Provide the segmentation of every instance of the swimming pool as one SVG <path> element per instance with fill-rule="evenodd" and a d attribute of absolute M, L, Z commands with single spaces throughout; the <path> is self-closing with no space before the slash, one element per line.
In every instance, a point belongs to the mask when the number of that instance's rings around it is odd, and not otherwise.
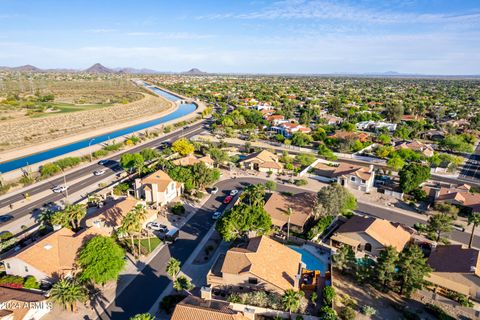
<path fill-rule="evenodd" d="M 305 249 L 301 247 L 295 246 L 288 246 L 292 249 L 301 254 L 301 259 L 304 264 L 305 264 L 307 269 L 312 270 L 318 270 L 320 271 L 322 276 L 325 275 L 326 271 L 328 271 L 328 263 L 326 262 L 327 258 L 325 255 L 325 260 L 318 258 L 312 254 L 312 253 Z"/>

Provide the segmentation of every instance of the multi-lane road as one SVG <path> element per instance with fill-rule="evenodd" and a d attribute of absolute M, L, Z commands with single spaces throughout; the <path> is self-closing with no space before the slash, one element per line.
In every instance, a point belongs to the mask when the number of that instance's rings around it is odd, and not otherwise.
<path fill-rule="evenodd" d="M 65 178 L 69 187 L 68 192 L 72 194 L 92 185 L 98 185 L 98 182 L 123 170 L 116 164 L 107 168 L 97 163 L 93 163 L 90 165 L 79 169 L 65 175 Z M 125 151 L 112 157 L 108 158 L 108 160 L 118 161 L 123 153 L 133 153 L 138 152 L 145 148 L 158 148 L 164 141 L 173 141 L 182 137 L 191 137 L 205 130 L 205 120 L 183 129 L 166 135 Z M 27 189 L 21 193 L 15 194 L 0 200 L 0 207 L 6 207 L 24 199 L 24 194 L 28 193 L 32 198 L 36 195 L 51 189 L 54 186 L 64 184 L 64 176 L 59 176 L 58 178 L 45 182 L 37 184 Z M 66 197 L 63 193 L 52 193 L 40 199 L 30 202 L 26 205 L 16 208 L 15 207 L 8 213 L 14 217 L 12 223 L 17 219 L 26 215 L 32 214 L 32 211 L 37 208 L 41 208 L 44 204 L 61 200 Z M 107 169 L 103 175 L 99 176 L 93 175 L 93 172 L 99 169 Z M 74 184 L 69 184 L 68 181 L 80 180 Z M 7 224 L 0 226 L 0 231 L 4 230 Z"/>

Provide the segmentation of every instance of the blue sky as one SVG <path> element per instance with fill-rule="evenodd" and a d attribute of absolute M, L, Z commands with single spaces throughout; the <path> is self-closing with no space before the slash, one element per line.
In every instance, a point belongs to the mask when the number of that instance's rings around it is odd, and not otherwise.
<path fill-rule="evenodd" d="M 480 0 L 392 0 L 388 1 L 372 0 L 297 0 L 275 1 L 249 0 L 201 1 L 180 0 L 174 1 L 100 1 L 88 1 L 0 0 L 0 65 L 12 66 L 30 64 L 45 68 L 67 67 L 72 68 L 85 68 L 96 62 L 112 67 L 144 67 L 164 71 L 183 71 L 195 67 L 211 72 L 286 73 L 382 72 L 390 70 L 407 73 L 440 74 L 480 74 Z"/>

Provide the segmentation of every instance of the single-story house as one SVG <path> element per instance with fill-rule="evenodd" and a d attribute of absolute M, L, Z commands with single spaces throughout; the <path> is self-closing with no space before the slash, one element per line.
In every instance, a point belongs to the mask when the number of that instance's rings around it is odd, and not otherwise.
<path fill-rule="evenodd" d="M 4 287 L 0 287 L 0 320 L 38 320 L 40 319 L 51 310 L 51 306 L 46 297 L 41 293 L 23 289 L 16 289 Z"/>
<path fill-rule="evenodd" d="M 369 141 L 370 139 L 370 135 L 364 132 L 359 132 L 341 131 L 337 131 L 332 135 L 328 136 L 328 138 L 339 139 L 339 140 L 354 139 L 358 140 L 363 143 Z"/>
<path fill-rule="evenodd" d="M 111 235 L 117 228 L 121 226 L 124 217 L 138 205 L 143 205 L 136 199 L 132 197 L 128 197 L 112 201 L 114 202 L 108 204 L 101 208 L 94 214 L 85 218 L 82 223 L 87 227 L 95 228 L 97 230 L 101 233 L 107 235 Z M 149 222 L 155 220 L 157 213 L 153 210 L 146 209 L 147 214 L 146 219 L 141 223 L 144 225 Z"/>
<path fill-rule="evenodd" d="M 403 142 L 399 144 L 395 147 L 397 150 L 403 148 L 411 149 L 412 150 L 420 153 L 427 157 L 431 157 L 434 155 L 434 151 L 433 147 L 429 144 L 426 144 L 416 140 L 413 141 L 409 142 Z"/>
<path fill-rule="evenodd" d="M 175 181 L 170 178 L 167 173 L 161 170 L 159 170 L 141 179 L 136 179 L 134 186 L 135 196 L 140 199 L 144 200 L 148 203 L 154 203 L 158 205 L 166 205 L 171 202 L 183 193 L 183 184 Z"/>
<path fill-rule="evenodd" d="M 226 254 L 219 257 L 210 271 L 207 276 L 207 282 L 213 288 L 218 288 L 232 290 L 241 290 L 241 288 L 245 288 L 249 290 L 263 290 L 283 294 L 287 289 L 299 290 L 302 267 L 301 254 L 290 248 L 266 236 L 259 236 L 250 239 L 248 245 L 243 248 L 238 247 L 228 250 Z"/>
<path fill-rule="evenodd" d="M 196 164 L 202 162 L 209 168 L 213 168 L 214 164 L 214 160 L 209 155 L 197 158 L 195 155 L 191 154 L 181 158 L 177 159 L 173 161 L 173 165 L 174 164 L 178 166 L 188 166 Z"/>
<path fill-rule="evenodd" d="M 430 186 L 426 185 L 421 187 L 434 202 L 441 202 L 448 203 L 466 208 L 473 212 L 480 212 L 480 194 L 470 192 L 471 186 L 467 184 L 460 185 L 447 187 L 441 186 Z"/>
<path fill-rule="evenodd" d="M 343 163 L 329 165 L 319 161 L 313 168 L 312 174 L 314 178 L 324 182 L 336 182 L 345 187 L 368 192 L 373 188 L 374 184 L 375 174 L 373 165 L 368 167 L 364 167 Z"/>
<path fill-rule="evenodd" d="M 290 219 L 290 230 L 300 233 L 303 233 L 305 228 L 313 218 L 313 212 L 316 202 L 316 194 L 305 192 L 300 194 L 290 195 L 286 195 L 279 193 L 273 193 L 270 195 L 265 203 L 264 209 L 270 216 L 272 220 L 272 224 L 282 230 L 286 230 L 289 219 Z M 292 212 L 290 218 L 287 214 L 290 208 Z"/>
<path fill-rule="evenodd" d="M 376 258 L 380 252 L 388 246 L 393 246 L 399 253 L 411 241 L 411 234 L 399 224 L 391 222 L 387 220 L 377 218 L 354 215 L 338 228 L 329 239 L 331 247 L 340 247 L 344 245 L 350 246 L 357 253 L 365 253 Z"/>
<path fill-rule="evenodd" d="M 177 304 L 172 315 L 171 320 L 252 320 L 244 316 L 242 312 L 235 311 L 230 308 L 230 304 L 227 302 L 216 300 L 207 300 L 190 295 Z"/>
<path fill-rule="evenodd" d="M 44 281 L 51 282 L 63 276 L 70 276 L 74 274 L 77 268 L 75 260 L 79 249 L 90 239 L 100 233 L 93 228 L 89 228 L 81 232 L 76 234 L 68 228 L 61 229 L 49 234 L 32 244 L 9 256 L 3 260 L 7 274 L 15 275 L 25 277 L 31 275 L 35 277 L 38 281 Z"/>
<path fill-rule="evenodd" d="M 480 299 L 480 255 L 478 250 L 465 248 L 460 245 L 442 245 L 435 248 L 430 255 L 428 259 L 428 264 L 433 270 L 426 279 L 437 289 L 444 290 L 449 290 L 472 297 L 476 299 Z"/>
<path fill-rule="evenodd" d="M 266 172 L 281 173 L 283 169 L 283 164 L 279 162 L 278 156 L 271 152 L 266 150 L 261 151 L 257 152 L 251 154 L 245 158 L 240 162 L 242 167 L 245 169 L 255 170 L 261 172 Z"/>
<path fill-rule="evenodd" d="M 335 125 L 340 124 L 345 120 L 342 118 L 334 115 L 324 114 L 320 116 L 321 119 L 325 119 L 327 124 L 330 125 Z"/>

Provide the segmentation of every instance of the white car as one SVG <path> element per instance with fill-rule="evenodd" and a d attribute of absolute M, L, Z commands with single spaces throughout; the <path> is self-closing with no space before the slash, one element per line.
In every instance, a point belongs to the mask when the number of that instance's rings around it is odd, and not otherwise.
<path fill-rule="evenodd" d="M 212 219 L 215 220 L 219 219 L 222 214 L 222 213 L 218 211 L 214 213 L 213 212 Z"/>
<path fill-rule="evenodd" d="M 167 226 L 161 224 L 157 222 L 150 222 L 145 226 L 149 229 L 162 232 L 164 233 L 168 232 L 168 230 Z"/>
<path fill-rule="evenodd" d="M 96 176 L 99 176 L 104 174 L 105 172 L 105 170 L 101 169 L 100 170 L 96 170 L 92 173 Z"/>
<path fill-rule="evenodd" d="M 236 189 L 232 189 L 234 190 L 231 190 L 230 195 L 232 196 L 236 196 L 234 195 L 238 194 L 239 191 Z"/>
<path fill-rule="evenodd" d="M 211 194 L 215 194 L 219 191 L 218 187 L 213 187 L 210 192 Z"/>
<path fill-rule="evenodd" d="M 57 193 L 61 193 L 66 191 L 66 190 L 70 187 L 66 185 L 62 186 L 57 186 L 53 188 L 52 189 L 53 192 Z"/>

